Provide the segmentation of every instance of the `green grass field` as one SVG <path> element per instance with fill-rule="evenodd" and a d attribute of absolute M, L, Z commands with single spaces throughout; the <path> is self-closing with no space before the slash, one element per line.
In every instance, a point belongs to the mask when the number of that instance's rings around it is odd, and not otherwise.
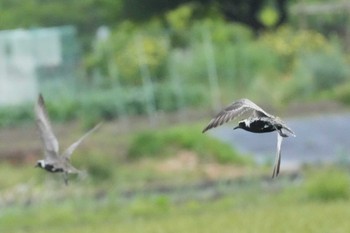
<path fill-rule="evenodd" d="M 350 216 L 349 200 L 321 201 L 307 201 L 299 199 L 299 195 L 294 195 L 296 190 L 274 193 L 269 190 L 258 189 L 254 190 L 243 191 L 215 200 L 188 200 L 178 203 L 171 202 L 166 196 L 139 197 L 127 202 L 121 202 L 117 196 L 111 196 L 106 200 L 98 201 L 90 199 L 82 199 L 76 196 L 69 200 L 62 201 L 58 200 L 53 200 L 44 204 L 6 208 L 1 211 L 0 224 L 0 232 L 34 232 L 38 233 L 63 232 L 67 233 L 80 232 L 140 232 L 144 233 L 167 232 L 249 232 L 349 232 L 350 228 L 349 216 Z"/>
<path fill-rule="evenodd" d="M 31 232 L 35 233 L 116 232 L 130 233 L 179 232 L 203 233 L 210 232 L 255 232 L 259 233 L 284 232 L 350 232 L 350 191 L 349 172 L 344 167 L 323 167 L 309 168 L 298 173 L 297 177 L 283 173 L 274 181 L 270 177 L 271 166 L 259 167 L 249 161 L 241 160 L 236 151 L 229 152 L 225 146 L 221 146 L 207 136 L 200 133 L 200 127 L 196 125 L 157 130 L 154 135 L 149 130 L 145 133 L 133 132 L 117 138 L 112 124 L 104 127 L 89 139 L 89 143 L 83 145 L 76 151 L 73 162 L 77 167 L 88 170 L 89 176 L 84 179 L 70 176 L 70 186 L 65 186 L 60 175 L 46 173 L 38 169 L 33 168 L 36 158 L 25 161 L 1 162 L 0 167 L 0 232 L 13 233 Z M 33 151 L 37 151 L 35 145 L 39 145 L 31 129 L 24 134 L 18 129 L 18 136 L 12 128 L 12 135 L 17 141 L 4 137 L 8 141 L 2 145 L 1 151 L 10 151 L 24 149 L 31 145 Z M 64 145 L 79 133 L 63 137 L 69 130 L 65 128 L 59 130 Z M 143 150 L 132 150 L 133 158 L 128 156 L 130 144 Z M 67 126 L 73 130 L 77 128 Z"/>

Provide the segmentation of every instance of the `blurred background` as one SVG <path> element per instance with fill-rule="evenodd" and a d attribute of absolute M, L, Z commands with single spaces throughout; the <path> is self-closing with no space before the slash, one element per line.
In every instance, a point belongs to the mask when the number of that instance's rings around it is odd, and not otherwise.
<path fill-rule="evenodd" d="M 350 122 L 350 2 L 343 0 L 216 0 L 175 0 L 171 1 L 157 0 L 25 0 L 0 0 L 0 232 L 11 232 L 218 232 L 350 232 L 350 175 L 349 142 Z M 235 121 L 202 134 L 202 130 L 218 111 L 235 100 L 243 97 L 251 99 L 272 114 L 282 117 L 296 133 L 297 138 L 286 138 L 282 145 L 281 175 L 276 179 L 270 179 L 276 146 L 276 133 L 254 134 L 240 130 L 232 131 Z M 34 168 L 35 162 L 43 156 L 42 146 L 35 124 L 33 108 L 39 92 L 43 94 L 54 129 L 63 150 L 98 122 L 104 122 L 101 128 L 83 142 L 75 152 L 71 162 L 78 168 L 87 171 L 87 177 L 70 176 L 70 184 L 65 187 L 62 176 Z"/>

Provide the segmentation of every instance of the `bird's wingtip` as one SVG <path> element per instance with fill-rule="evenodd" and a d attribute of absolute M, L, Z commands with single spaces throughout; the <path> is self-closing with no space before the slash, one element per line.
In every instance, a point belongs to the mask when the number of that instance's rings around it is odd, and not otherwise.
<path fill-rule="evenodd" d="M 277 178 L 279 174 L 279 169 L 275 167 L 274 167 L 272 175 L 272 179 Z"/>
<path fill-rule="evenodd" d="M 101 122 L 100 122 L 94 126 L 94 129 L 97 129 L 101 127 L 104 123 L 102 120 Z"/>
<path fill-rule="evenodd" d="M 206 133 L 205 132 L 212 128 L 211 123 L 209 123 L 202 131 L 202 133 Z"/>
<path fill-rule="evenodd" d="M 41 106 L 45 104 L 45 102 L 42 94 L 40 92 L 38 95 L 38 102 L 37 100 L 38 105 L 42 105 Z"/>

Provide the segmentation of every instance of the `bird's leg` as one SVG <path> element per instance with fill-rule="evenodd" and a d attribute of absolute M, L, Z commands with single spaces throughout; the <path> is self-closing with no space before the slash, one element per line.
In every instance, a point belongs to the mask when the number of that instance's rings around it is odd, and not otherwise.
<path fill-rule="evenodd" d="M 66 186 L 68 185 L 68 174 L 69 173 L 65 172 L 63 174 L 64 181 Z"/>
<path fill-rule="evenodd" d="M 281 157 L 281 146 L 283 138 L 278 132 L 277 135 L 277 141 L 276 156 L 274 165 L 273 170 L 272 178 L 277 177 L 279 173 L 280 169 Z"/>

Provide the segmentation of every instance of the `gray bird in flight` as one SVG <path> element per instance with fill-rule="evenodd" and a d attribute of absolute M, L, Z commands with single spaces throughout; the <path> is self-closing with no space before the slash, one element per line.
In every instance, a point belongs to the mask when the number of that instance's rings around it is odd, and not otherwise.
<path fill-rule="evenodd" d="M 47 113 L 44 100 L 41 94 L 39 94 L 38 100 L 35 106 L 36 122 L 38 129 L 39 129 L 40 137 L 44 146 L 44 159 L 37 161 L 36 167 L 39 167 L 49 172 L 56 173 L 63 173 L 64 181 L 67 186 L 68 182 L 68 174 L 81 173 L 81 171 L 72 166 L 70 162 L 70 159 L 74 151 L 83 140 L 94 131 L 101 125 L 101 123 L 97 125 L 92 129 L 85 134 L 79 139 L 71 145 L 61 154 L 59 152 L 59 144 L 57 139 L 52 130 L 50 122 Z"/>
<path fill-rule="evenodd" d="M 202 131 L 203 133 L 212 128 L 217 127 L 227 122 L 235 119 L 242 115 L 242 114 L 250 112 L 250 116 L 243 120 L 238 122 L 238 125 L 234 129 L 240 128 L 250 132 L 257 133 L 265 133 L 274 131 L 278 131 L 277 138 L 277 150 L 272 176 L 273 178 L 278 176 L 280 170 L 281 154 L 281 146 L 283 138 L 291 136 L 295 137 L 295 134 L 281 119 L 266 112 L 261 108 L 257 105 L 248 99 L 239 99 L 228 106 L 220 112 L 211 120 L 206 128 Z"/>

